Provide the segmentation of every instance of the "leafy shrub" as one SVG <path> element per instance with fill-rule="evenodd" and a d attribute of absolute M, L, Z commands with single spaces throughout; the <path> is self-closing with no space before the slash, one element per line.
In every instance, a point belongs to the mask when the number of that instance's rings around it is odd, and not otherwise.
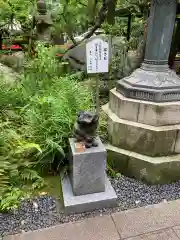
<path fill-rule="evenodd" d="M 43 180 L 37 173 L 33 168 L 35 164 L 31 158 L 28 158 L 29 153 L 33 150 L 34 151 L 41 151 L 39 145 L 27 142 L 21 135 L 16 132 L 15 128 L 8 119 L 4 122 L 1 118 L 0 123 L 0 210 L 9 210 L 18 207 L 19 203 L 22 198 L 28 197 L 29 193 L 34 190 L 34 189 L 43 185 Z M 27 190 L 25 187 L 28 182 L 31 187 Z"/>
<path fill-rule="evenodd" d="M 72 131 L 76 116 L 77 116 L 77 112 L 83 109 L 92 109 L 92 97 L 87 87 L 85 87 L 79 80 L 82 73 L 77 73 L 65 74 L 62 70 L 61 65 L 64 63 L 60 63 L 56 58 L 54 52 L 54 48 L 45 48 L 41 45 L 39 45 L 37 58 L 29 64 L 29 66 L 25 71 L 24 77 L 21 83 L 23 96 L 22 96 L 26 103 L 24 107 L 21 111 L 26 123 L 24 127 L 29 139 L 33 142 L 34 141 L 40 145 L 42 149 L 42 154 L 38 156 L 38 162 L 42 169 L 42 165 L 49 168 L 58 155 L 58 163 L 63 160 L 68 146 L 68 138 L 72 135 Z"/>
<path fill-rule="evenodd" d="M 57 155 L 57 153 L 59 157 L 58 161 L 63 160 L 68 144 L 68 139 L 72 134 L 73 127 L 78 111 L 85 109 L 90 109 L 92 104 L 91 99 L 91 95 L 85 87 L 75 80 L 70 79 L 70 77 L 66 76 L 65 77 L 52 79 L 52 85 L 46 90 L 45 90 L 40 94 L 35 95 L 30 99 L 29 103 L 25 108 L 23 113 L 27 124 L 26 129 L 28 133 L 30 139 L 41 145 L 42 153 L 39 157 L 41 163 L 52 163 Z"/>
<path fill-rule="evenodd" d="M 45 48 L 40 45 L 38 49 L 38 53 L 37 57 L 26 64 L 23 74 L 19 80 L 8 85 L 1 78 L 0 85 L 0 93 L 1 97 L 0 106 L 0 210 L 4 211 L 16 208 L 19 204 L 21 199 L 29 197 L 35 189 L 41 187 L 44 183 L 39 174 L 39 169 L 47 170 L 51 169 L 53 163 L 56 159 L 58 167 L 64 159 L 68 145 L 68 138 L 72 135 L 72 131 L 76 116 L 78 111 L 84 109 L 92 109 L 92 98 L 91 94 L 88 90 L 79 80 L 79 75 L 73 74 L 66 74 L 62 71 L 61 64 L 56 59 L 51 48 Z"/>

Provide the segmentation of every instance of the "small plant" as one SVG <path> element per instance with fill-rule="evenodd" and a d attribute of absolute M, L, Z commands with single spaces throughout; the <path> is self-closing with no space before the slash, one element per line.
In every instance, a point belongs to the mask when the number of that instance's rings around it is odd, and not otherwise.
<path fill-rule="evenodd" d="M 121 177 L 121 173 L 117 171 L 113 161 L 111 161 L 113 160 L 109 158 L 107 162 L 107 174 L 112 178 L 117 178 Z"/>
<path fill-rule="evenodd" d="M 1 118 L 0 125 L 0 185 L 0 211 L 6 211 L 14 209 L 18 207 L 21 199 L 28 197 L 30 193 L 34 188 L 38 188 L 43 186 L 43 180 L 37 173 L 33 168 L 35 164 L 32 158 L 28 158 L 28 156 L 32 150 L 36 152 L 41 151 L 39 145 L 27 142 L 18 134 L 9 120 L 3 121 Z M 26 184 L 29 184 L 29 190 L 26 189 Z M 38 184 L 35 183 L 38 181 Z"/>
<path fill-rule="evenodd" d="M 115 171 L 108 163 L 107 166 L 107 172 L 108 176 L 110 176 L 112 178 L 117 178 L 121 177 L 121 174 L 120 173 Z"/>

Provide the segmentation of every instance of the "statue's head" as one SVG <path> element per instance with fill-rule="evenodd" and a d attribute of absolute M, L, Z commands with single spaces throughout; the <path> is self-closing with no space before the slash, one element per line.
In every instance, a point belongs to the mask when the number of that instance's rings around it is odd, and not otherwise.
<path fill-rule="evenodd" d="M 87 111 L 82 111 L 78 113 L 78 118 L 77 120 L 78 124 L 83 125 L 97 125 L 99 120 L 99 116 L 95 113 L 94 113 Z"/>
<path fill-rule="evenodd" d="M 47 9 L 46 4 L 44 0 L 39 0 L 37 3 L 37 10 L 39 14 L 45 15 L 47 13 Z"/>

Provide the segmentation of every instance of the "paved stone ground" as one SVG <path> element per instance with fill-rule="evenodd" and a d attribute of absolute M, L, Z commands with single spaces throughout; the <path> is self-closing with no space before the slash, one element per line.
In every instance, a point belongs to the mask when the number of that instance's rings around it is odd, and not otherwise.
<path fill-rule="evenodd" d="M 10 236 L 4 237 L 4 240 L 119 240 L 123 239 L 130 240 L 180 240 L 180 200 L 170 202 L 166 203 L 162 203 L 146 207 L 129 210 L 122 212 L 114 213 L 108 216 L 97 217 L 77 222 L 64 224 L 45 229 L 40 230 L 32 232 L 24 233 L 20 235 Z"/>

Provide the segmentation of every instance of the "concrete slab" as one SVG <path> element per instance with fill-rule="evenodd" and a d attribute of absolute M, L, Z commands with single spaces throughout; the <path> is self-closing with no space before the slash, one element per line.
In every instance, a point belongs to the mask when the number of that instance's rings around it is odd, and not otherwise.
<path fill-rule="evenodd" d="M 104 217 L 100 217 L 89 219 L 82 221 L 60 225 L 49 228 L 31 232 L 26 233 L 19 235 L 11 236 L 7 237 L 6 236 L 4 240 L 119 240 L 119 236 L 118 233 L 110 216 L 102 216 Z"/>
<path fill-rule="evenodd" d="M 138 236 L 126 239 L 129 240 L 179 240 L 179 239 L 175 233 L 172 229 L 164 229 L 159 231 L 146 234 L 145 234 Z"/>
<path fill-rule="evenodd" d="M 99 209 L 107 207 L 115 207 L 117 203 L 116 202 L 117 196 L 110 182 L 106 176 L 105 183 L 105 192 L 96 193 L 83 195 L 79 196 L 74 196 L 72 189 L 71 183 L 69 178 L 67 175 L 62 178 L 61 179 L 62 188 L 64 201 L 64 206 L 65 212 L 66 214 L 73 213 L 80 213 L 88 211 L 92 211 L 96 209 Z"/>
<path fill-rule="evenodd" d="M 173 229 L 176 234 L 179 238 L 180 240 L 180 226 L 176 226 L 174 227 L 173 228 Z"/>
<path fill-rule="evenodd" d="M 140 208 L 128 210 L 123 212 L 119 212 L 115 213 L 110 216 L 104 215 L 100 217 L 91 218 L 82 220 L 77 222 L 73 222 L 62 224 L 48 228 L 10 236 L 3 237 L 3 240 L 118 240 L 122 239 L 131 240 L 176 240 L 180 239 L 180 200 L 177 200 L 166 203 L 162 203 Z"/>
<path fill-rule="evenodd" d="M 112 214 L 112 216 L 118 231 L 120 235 L 123 239 L 135 236 L 153 231 L 158 230 L 160 229 L 157 224 L 154 214 L 154 213 L 151 208 L 137 208 L 139 209 L 134 209 L 123 212 Z"/>
<path fill-rule="evenodd" d="M 165 204 L 161 203 L 162 204 L 157 204 L 152 206 L 154 213 L 154 214 L 156 217 L 156 221 L 158 222 L 158 226 L 161 228 L 166 228 L 176 226 L 180 224 L 180 200 L 174 200 L 176 201 L 171 201 Z"/>
<path fill-rule="evenodd" d="M 171 228 L 180 224 L 180 200 L 175 200 L 177 201 L 172 201 L 167 203 L 163 203 L 151 205 L 150 206 L 133 209 L 122 212 L 112 214 L 114 221 L 119 233 L 123 239 L 125 238 L 134 240 L 138 240 L 142 238 L 133 238 L 133 237 L 149 233 L 154 231 L 158 231 L 163 229 L 167 229 Z M 165 239 L 165 240 L 170 239 L 175 239 L 170 237 L 173 234 L 164 233 L 160 232 L 159 237 L 160 238 L 156 238 L 156 235 L 152 238 L 154 236 L 148 237 L 149 235 L 141 239 Z M 180 234 L 179 228 L 175 228 L 177 234 L 176 235 Z M 161 236 L 166 236 L 166 234 L 170 238 L 161 238 Z M 174 237 L 174 233 L 173 236 Z"/>

